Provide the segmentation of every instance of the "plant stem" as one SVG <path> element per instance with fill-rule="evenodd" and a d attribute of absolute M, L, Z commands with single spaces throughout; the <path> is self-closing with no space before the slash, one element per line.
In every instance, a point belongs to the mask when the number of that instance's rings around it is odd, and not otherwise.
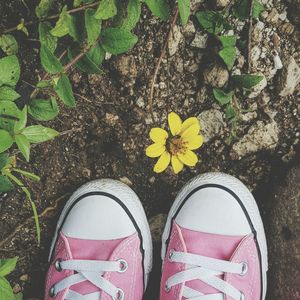
<path fill-rule="evenodd" d="M 69 14 L 73 14 L 87 9 L 90 8 L 92 8 L 96 6 L 101 2 L 99 1 L 97 1 L 97 2 L 89 4 L 84 5 L 76 8 L 71 9 L 67 11 Z M 26 22 L 25 21 L 24 26 L 30 26 L 38 23 L 39 22 L 53 20 L 59 18 L 59 14 L 55 14 L 47 17 L 41 18 L 37 20 Z M 0 30 L 0 35 L 3 34 L 5 34 L 18 30 L 18 26 L 14 26 L 14 27 L 7 29 L 2 32 Z"/>
<path fill-rule="evenodd" d="M 251 59 L 252 40 L 252 36 L 253 18 L 253 12 L 254 0 L 250 0 L 249 9 L 249 21 L 248 38 L 248 56 L 247 60 L 248 66 L 247 64 L 248 72 L 249 74 L 251 71 L 252 66 Z"/>
<path fill-rule="evenodd" d="M 149 103 L 149 109 L 152 119 L 153 123 L 155 122 L 153 110 L 153 104 L 154 88 L 157 76 L 163 59 L 165 55 L 167 46 L 172 33 L 172 31 L 176 23 L 178 17 L 179 9 L 178 11 L 178 6 L 176 6 L 173 16 L 170 21 L 170 24 L 168 33 L 164 43 L 161 51 L 160 56 L 156 65 L 153 76 L 151 82 L 150 90 Z"/>

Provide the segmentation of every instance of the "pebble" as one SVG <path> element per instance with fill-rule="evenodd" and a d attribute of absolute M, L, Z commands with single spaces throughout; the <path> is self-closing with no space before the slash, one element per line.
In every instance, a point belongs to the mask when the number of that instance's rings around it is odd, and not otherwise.
<path fill-rule="evenodd" d="M 204 137 L 204 141 L 207 142 L 216 137 L 221 135 L 225 126 L 225 122 L 224 122 L 222 114 L 219 110 L 215 109 L 209 109 L 211 110 L 207 110 L 200 113 L 197 118 L 199 119 L 201 126 L 201 133 Z"/>
<path fill-rule="evenodd" d="M 300 82 L 300 68 L 293 57 L 289 56 L 285 58 L 283 63 L 283 67 L 280 74 L 278 78 L 277 90 L 280 96 L 285 97 L 283 96 L 288 96 L 293 94 L 297 86 Z"/>
<path fill-rule="evenodd" d="M 172 56 L 177 52 L 180 44 L 183 40 L 184 38 L 180 30 L 180 27 L 176 25 L 173 28 L 172 33 L 168 42 L 168 45 L 169 55 Z"/>
<path fill-rule="evenodd" d="M 208 35 L 202 32 L 197 32 L 194 39 L 191 44 L 192 47 L 200 48 L 201 49 L 205 49 L 207 45 Z"/>
<path fill-rule="evenodd" d="M 129 186 L 132 186 L 133 184 L 131 180 L 127 177 L 123 176 L 125 177 L 121 177 L 120 180 L 121 182 Z"/>
<path fill-rule="evenodd" d="M 207 84 L 213 87 L 222 88 L 227 82 L 229 78 L 229 73 L 227 69 L 222 65 L 218 63 L 217 63 L 209 65 L 203 72 L 204 82 Z"/>
<path fill-rule="evenodd" d="M 268 150 L 273 149 L 277 146 L 279 139 L 279 131 L 277 123 L 273 119 L 271 123 L 265 124 L 264 122 L 260 121 L 251 126 L 247 134 L 242 137 L 239 141 L 234 144 L 232 148 L 231 155 L 232 159 L 240 159 L 250 154 L 255 153 L 262 150 Z"/>

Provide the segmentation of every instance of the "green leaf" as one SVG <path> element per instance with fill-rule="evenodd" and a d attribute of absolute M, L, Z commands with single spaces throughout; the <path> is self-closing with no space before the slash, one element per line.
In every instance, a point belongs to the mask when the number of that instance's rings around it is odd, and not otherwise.
<path fill-rule="evenodd" d="M 201 26 L 208 32 L 216 35 L 220 33 L 225 29 L 229 29 L 230 27 L 229 23 L 226 20 L 224 16 L 219 12 L 209 10 L 205 10 L 203 11 L 199 11 L 196 15 L 197 18 Z"/>
<path fill-rule="evenodd" d="M 260 15 L 265 9 L 263 5 L 263 4 L 260 3 L 259 0 L 254 0 L 253 6 L 252 17 L 256 19 L 258 19 Z"/>
<path fill-rule="evenodd" d="M 15 122 L 14 129 L 14 133 L 18 133 L 24 129 L 27 123 L 27 106 L 25 105 L 22 111 L 19 116 L 19 120 Z"/>
<path fill-rule="evenodd" d="M 96 42 L 100 35 L 101 29 L 101 21 L 97 20 L 94 16 L 95 12 L 95 10 L 91 9 L 87 9 L 85 12 L 85 25 L 87 33 L 88 38 L 87 39 L 89 45 L 93 45 Z"/>
<path fill-rule="evenodd" d="M 222 59 L 226 65 L 229 70 L 232 69 L 233 66 L 236 59 L 237 53 L 236 48 L 234 47 L 227 47 L 225 48 L 224 48 L 218 52 L 219 55 Z"/>
<path fill-rule="evenodd" d="M 108 28 L 104 30 L 103 29 L 101 36 L 102 46 L 104 50 L 110 53 L 115 55 L 120 54 L 126 52 L 132 48 L 136 44 L 138 40 L 137 36 L 130 32 L 121 28 Z"/>
<path fill-rule="evenodd" d="M 63 67 L 61 63 L 55 55 L 44 45 L 42 45 L 40 51 L 41 64 L 46 71 L 51 74 L 55 74 L 63 71 Z"/>
<path fill-rule="evenodd" d="M 10 134 L 6 130 L 0 129 L 0 153 L 4 152 L 5 151 L 11 147 L 13 143 L 13 139 Z"/>
<path fill-rule="evenodd" d="M 0 277 L 4 277 L 8 275 L 15 269 L 18 259 L 18 257 L 13 257 L 15 258 L 7 259 L 0 260 Z"/>
<path fill-rule="evenodd" d="M 95 16 L 96 19 L 107 20 L 113 17 L 117 14 L 117 9 L 116 5 L 115 0 L 101 0 L 101 1 L 96 11 Z"/>
<path fill-rule="evenodd" d="M 233 84 L 239 88 L 250 89 L 260 83 L 260 82 L 263 78 L 263 76 L 246 74 L 247 75 L 233 75 L 232 78 Z"/>
<path fill-rule="evenodd" d="M 45 127 L 41 125 L 34 125 L 32 126 L 27 127 L 23 130 L 22 134 L 25 135 L 30 143 L 41 143 L 52 139 L 58 135 L 60 134 L 57 131 L 50 128 Z"/>
<path fill-rule="evenodd" d="M 11 55 L 0 59 L 0 71 L 1 69 L 0 76 L 0 86 L 5 85 L 12 86 L 10 87 L 15 87 L 19 79 L 20 75 L 20 67 L 18 59 L 15 55 Z"/>
<path fill-rule="evenodd" d="M 0 128 L 2 128 L 10 132 L 13 132 L 15 122 L 19 120 L 19 117 L 21 112 L 20 111 L 14 102 L 10 101 L 0 101 Z"/>
<path fill-rule="evenodd" d="M 0 36 L 0 47 L 6 55 L 14 55 L 18 53 L 18 44 L 16 40 L 13 35 L 7 34 L 5 34 Z"/>
<path fill-rule="evenodd" d="M 78 16 L 74 15 L 69 15 L 68 25 L 69 29 L 69 35 L 76 41 L 78 41 L 79 40 L 81 36 L 80 27 L 80 18 Z"/>
<path fill-rule="evenodd" d="M 170 8 L 167 1 L 163 0 L 144 0 L 144 1 L 154 16 L 159 17 L 161 20 L 166 21 L 169 19 L 170 15 Z"/>
<path fill-rule="evenodd" d="M 87 73 L 90 74 L 99 74 L 103 73 L 103 72 L 100 67 L 103 60 L 104 60 L 105 56 L 105 52 L 98 43 L 97 45 L 90 50 L 84 57 L 77 62 L 76 67 L 82 71 Z M 69 49 L 68 54 L 69 58 L 71 59 L 77 55 L 78 50 L 74 49 Z"/>
<path fill-rule="evenodd" d="M 234 94 L 234 91 L 231 91 L 227 93 L 224 91 L 220 89 L 216 88 L 214 88 L 213 91 L 214 96 L 218 103 L 222 105 L 227 104 L 231 101 Z"/>
<path fill-rule="evenodd" d="M 52 27 L 50 23 L 48 22 L 40 22 L 39 25 L 38 29 L 39 31 L 39 37 L 41 44 L 47 47 L 50 50 L 53 54 L 57 47 L 57 37 L 53 36 L 50 32 L 52 29 Z"/>
<path fill-rule="evenodd" d="M 221 43 L 223 47 L 223 48 L 230 47 L 234 47 L 236 45 L 237 37 L 233 35 L 231 36 L 220 36 L 219 38 Z"/>
<path fill-rule="evenodd" d="M 58 20 L 56 23 L 55 27 L 51 30 L 51 34 L 54 36 L 58 37 L 62 37 L 68 34 L 69 33 L 70 17 L 69 13 L 67 11 L 67 6 L 64 6 L 61 12 Z"/>
<path fill-rule="evenodd" d="M 59 97 L 63 102 L 63 103 L 69 107 L 75 107 L 76 103 L 75 102 L 74 93 L 73 95 L 72 87 L 68 78 L 67 75 L 63 74 L 58 81 L 56 86 L 54 88 L 56 92 Z"/>
<path fill-rule="evenodd" d="M 5 167 L 8 165 L 9 161 L 9 156 L 5 153 L 1 153 L 0 156 L 0 171 Z"/>
<path fill-rule="evenodd" d="M 26 160 L 28 162 L 29 162 L 30 152 L 30 144 L 27 138 L 22 134 L 18 134 L 16 135 L 15 136 L 15 141 L 20 151 Z"/>
<path fill-rule="evenodd" d="M 35 12 L 38 18 L 41 18 L 47 16 L 48 13 L 52 7 L 55 1 L 56 0 L 41 0 L 38 6 L 36 7 Z"/>
<path fill-rule="evenodd" d="M 0 193 L 5 193 L 10 191 L 14 188 L 12 183 L 11 182 L 6 176 L 0 175 Z M 1 294 L 1 290 L 0 290 L 0 294 Z M 0 295 L 0 300 L 1 298 L 1 297 Z M 1 289 L 1 285 L 0 288 Z"/>
<path fill-rule="evenodd" d="M 227 120 L 231 120 L 231 119 L 235 118 L 236 114 L 236 112 L 234 108 L 231 104 L 229 104 L 226 106 L 225 115 Z"/>
<path fill-rule="evenodd" d="M 42 99 L 34 99 L 30 101 L 28 109 L 29 114 L 36 120 L 41 121 L 48 121 L 52 120 L 57 116 L 59 112 L 59 108 L 57 104 L 56 99 L 56 98 L 52 96 L 50 100 Z"/>
<path fill-rule="evenodd" d="M 20 291 L 19 293 L 15 295 L 15 300 L 23 300 L 23 295 Z"/>
<path fill-rule="evenodd" d="M 136 25 L 139 22 L 141 13 L 141 1 L 139 0 L 129 0 L 128 3 L 124 16 L 122 16 L 117 25 L 117 27 L 119 27 L 125 30 L 131 31 Z M 120 11 L 123 12 L 123 11 L 124 10 Z"/>
<path fill-rule="evenodd" d="M 43 80 L 39 81 L 36 85 L 37 88 L 43 88 L 50 87 L 52 84 L 52 80 Z"/>
<path fill-rule="evenodd" d="M 9 283 L 4 277 L 0 277 L 0 300 L 14 300 L 15 298 L 13 291 Z"/>
<path fill-rule="evenodd" d="M 188 21 L 190 14 L 190 0 L 177 0 L 178 4 L 178 7 L 181 21 L 183 25 L 186 25 Z"/>
<path fill-rule="evenodd" d="M 21 97 L 15 90 L 10 87 L 6 86 L 2 86 L 1 88 L 0 86 L 0 101 L 14 101 L 19 98 Z"/>
<path fill-rule="evenodd" d="M 237 1 L 233 8 L 233 15 L 240 20 L 247 20 L 249 17 L 249 10 L 250 6 L 249 4 L 249 0 L 240 0 L 238 1 Z"/>
<path fill-rule="evenodd" d="M 40 181 L 40 177 L 39 176 L 34 174 L 30 172 L 28 172 L 24 170 L 14 168 L 13 171 L 21 174 L 25 177 L 36 182 L 39 182 Z"/>

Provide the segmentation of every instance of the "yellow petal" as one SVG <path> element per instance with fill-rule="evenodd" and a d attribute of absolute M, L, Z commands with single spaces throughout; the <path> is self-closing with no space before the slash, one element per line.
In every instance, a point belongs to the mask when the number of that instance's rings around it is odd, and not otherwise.
<path fill-rule="evenodd" d="M 182 132 L 181 136 L 183 139 L 183 140 L 187 141 L 194 136 L 197 136 L 199 134 L 200 128 L 200 124 L 198 123 L 196 123 L 190 126 L 184 131 Z"/>
<path fill-rule="evenodd" d="M 182 170 L 184 165 L 183 164 L 178 158 L 177 156 L 172 156 L 171 161 L 173 169 L 175 174 L 177 174 Z"/>
<path fill-rule="evenodd" d="M 151 145 L 146 148 L 146 155 L 149 157 L 153 158 L 158 157 L 164 152 L 166 148 L 165 149 L 165 145 L 159 143 L 155 143 Z"/>
<path fill-rule="evenodd" d="M 182 121 L 181 119 L 176 113 L 172 112 L 168 115 L 168 121 L 170 130 L 173 136 L 174 136 L 180 133 L 182 126 Z"/>
<path fill-rule="evenodd" d="M 196 136 L 191 136 L 187 141 L 186 139 L 188 149 L 193 150 L 197 149 L 201 147 L 203 143 L 203 137 L 202 135 L 198 135 Z"/>
<path fill-rule="evenodd" d="M 154 172 L 159 173 L 163 172 L 168 166 L 170 164 L 171 156 L 167 151 L 165 151 L 158 160 L 154 167 Z"/>
<path fill-rule="evenodd" d="M 193 151 L 189 150 L 187 150 L 186 153 L 182 154 L 178 154 L 178 157 L 182 163 L 188 166 L 192 166 L 191 167 L 195 166 L 198 161 L 198 157 L 197 156 Z"/>
<path fill-rule="evenodd" d="M 182 133 L 188 128 L 192 125 L 196 124 L 200 124 L 199 120 L 195 117 L 191 117 L 187 119 L 183 122 L 181 130 L 181 134 Z"/>
<path fill-rule="evenodd" d="M 152 128 L 150 132 L 150 136 L 151 140 L 155 143 L 164 143 L 165 141 L 168 137 L 168 132 L 161 128 Z"/>

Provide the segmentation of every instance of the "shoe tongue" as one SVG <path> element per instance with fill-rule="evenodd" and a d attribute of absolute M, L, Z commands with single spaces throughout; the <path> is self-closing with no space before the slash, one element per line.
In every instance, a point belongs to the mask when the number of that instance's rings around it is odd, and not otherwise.
<path fill-rule="evenodd" d="M 197 254 L 203 256 L 229 261 L 231 257 L 243 238 L 243 236 L 228 236 L 215 234 L 205 233 L 200 232 L 186 229 L 179 226 L 185 245 L 187 253 Z M 204 294 L 210 294 L 219 293 L 221 292 L 199 280 L 195 280 L 186 283 L 187 286 L 200 292 Z"/>
<path fill-rule="evenodd" d="M 127 238 L 122 239 L 110 240 L 106 241 L 88 240 L 67 237 L 69 245 L 70 251 L 72 254 L 72 259 L 85 260 L 109 260 L 115 250 L 121 242 Z M 86 281 L 72 286 L 70 289 L 85 296 L 87 300 L 100 300 L 100 290 L 90 282 Z"/>

